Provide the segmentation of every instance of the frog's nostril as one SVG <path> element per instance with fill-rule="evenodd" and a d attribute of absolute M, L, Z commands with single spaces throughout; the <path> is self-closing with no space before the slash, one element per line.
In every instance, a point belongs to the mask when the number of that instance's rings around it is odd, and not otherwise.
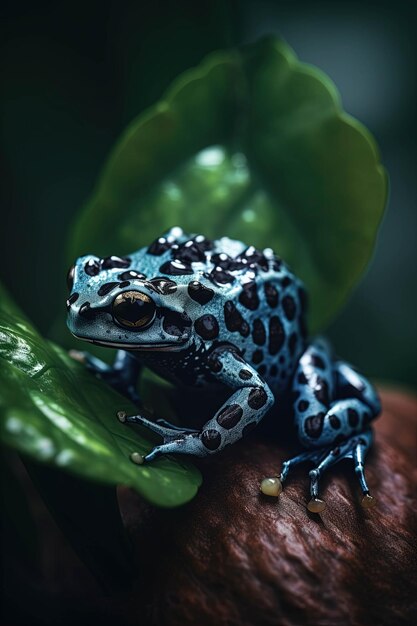
<path fill-rule="evenodd" d="M 79 293 L 75 292 L 67 299 L 66 304 L 68 312 L 72 304 L 74 304 L 77 300 L 79 296 Z"/>
<path fill-rule="evenodd" d="M 96 311 L 92 309 L 90 304 L 87 300 L 87 302 L 83 303 L 80 308 L 78 312 L 81 317 L 88 319 L 94 319 L 94 318 Z"/>

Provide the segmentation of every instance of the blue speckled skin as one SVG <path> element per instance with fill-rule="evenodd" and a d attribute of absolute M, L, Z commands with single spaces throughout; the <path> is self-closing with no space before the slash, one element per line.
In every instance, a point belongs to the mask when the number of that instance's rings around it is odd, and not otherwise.
<path fill-rule="evenodd" d="M 275 404 L 290 394 L 299 442 L 310 451 L 285 463 L 281 477 L 285 479 L 291 465 L 306 460 L 313 461 L 317 467 L 311 474 L 311 494 L 317 495 L 319 473 L 341 458 L 353 458 L 364 493 L 368 492 L 363 472 L 363 460 L 372 440 L 369 422 L 380 412 L 379 400 L 370 383 L 344 362 L 335 360 L 327 343 L 321 337 L 308 343 L 305 323 L 306 295 L 302 283 L 270 249 L 259 251 L 240 242 L 224 238 L 212 242 L 199 235 L 185 235 L 180 228 L 174 228 L 151 245 L 124 258 L 110 257 L 103 259 L 90 255 L 80 257 L 69 273 L 68 327 L 77 338 L 119 349 L 114 366 L 110 367 L 90 356 L 85 357 L 87 366 L 140 405 L 135 386 L 141 365 L 145 365 L 177 385 L 229 389 L 231 395 L 201 430 L 180 429 L 164 422 L 150 422 L 139 415 L 127 417 L 127 421 L 147 426 L 163 436 L 163 441 L 144 458 L 149 461 L 165 453 L 184 453 L 202 457 L 218 452 L 247 434 Z"/>

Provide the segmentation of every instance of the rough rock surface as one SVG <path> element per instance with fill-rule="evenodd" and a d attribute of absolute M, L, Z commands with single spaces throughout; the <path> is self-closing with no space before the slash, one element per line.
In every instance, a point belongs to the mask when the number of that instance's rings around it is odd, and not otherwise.
<path fill-rule="evenodd" d="M 234 446 L 218 457 L 200 463 L 205 481 L 196 499 L 185 507 L 175 510 L 157 510 L 144 503 L 132 491 L 120 488 L 119 498 L 122 514 L 137 555 L 140 578 L 126 604 L 129 623 L 148 623 L 172 625 L 311 625 L 397 625 L 417 623 L 417 473 L 416 469 L 417 401 L 411 397 L 394 391 L 381 393 L 384 407 L 383 415 L 376 423 L 376 444 L 368 458 L 367 475 L 371 492 L 379 501 L 374 509 L 364 510 L 360 505 L 360 489 L 348 460 L 336 466 L 323 481 L 322 496 L 328 506 L 322 514 L 311 514 L 305 509 L 308 498 L 308 467 L 302 466 L 293 473 L 278 500 L 259 494 L 260 479 L 278 474 L 281 462 L 290 454 L 274 441 L 254 438 Z"/>

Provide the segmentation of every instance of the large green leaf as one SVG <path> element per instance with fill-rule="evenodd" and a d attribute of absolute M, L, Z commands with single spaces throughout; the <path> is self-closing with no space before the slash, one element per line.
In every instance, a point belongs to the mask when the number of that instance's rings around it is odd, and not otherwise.
<path fill-rule="evenodd" d="M 361 124 L 343 112 L 338 94 L 332 82 L 318 70 L 299 62 L 289 47 L 277 39 L 267 39 L 236 52 L 214 53 L 196 68 L 178 78 L 159 103 L 133 121 L 114 149 L 91 197 L 78 218 L 70 245 L 70 257 L 91 252 L 103 255 L 127 253 L 151 241 L 174 223 L 191 232 L 202 232 L 209 236 L 231 236 L 261 247 L 273 247 L 306 283 L 311 297 L 310 323 L 313 331 L 323 326 L 342 304 L 369 261 L 387 197 L 387 178 L 372 136 Z"/>
<path fill-rule="evenodd" d="M 36 459 L 93 480 L 109 484 L 123 484 L 131 486 L 150 501 L 161 506 L 174 506 L 184 503 L 194 496 L 201 482 L 200 473 L 190 463 L 164 458 L 146 466 L 138 466 L 131 462 L 130 455 L 134 451 L 144 454 L 153 447 L 148 431 L 133 429 L 118 422 L 116 412 L 121 409 L 134 414 L 135 407 L 73 360 L 61 349 L 45 341 L 16 308 L 4 292 L 0 288 L 0 398 L 1 436 L 4 443 Z"/>

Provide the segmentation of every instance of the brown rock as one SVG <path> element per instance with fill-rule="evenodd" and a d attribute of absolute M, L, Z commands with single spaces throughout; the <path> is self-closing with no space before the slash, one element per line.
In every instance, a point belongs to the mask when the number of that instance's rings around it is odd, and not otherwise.
<path fill-rule="evenodd" d="M 308 512 L 308 467 L 302 466 L 291 475 L 279 499 L 260 496 L 259 485 L 262 478 L 278 474 L 281 463 L 293 453 L 270 440 L 256 439 L 255 431 L 249 440 L 233 446 L 221 455 L 201 463 L 205 481 L 193 503 L 176 510 L 153 509 L 130 490 L 121 487 L 119 497 L 122 514 L 135 549 L 140 577 L 134 592 L 124 599 L 128 624 L 187 625 L 315 625 L 409 625 L 417 621 L 416 459 L 417 399 L 394 391 L 382 392 L 384 411 L 376 425 L 376 444 L 369 456 L 366 469 L 371 492 L 378 499 L 376 508 L 365 510 L 360 506 L 361 493 L 350 463 L 345 461 L 335 467 L 322 482 L 321 496 L 327 503 L 327 509 L 319 515 Z"/>
<path fill-rule="evenodd" d="M 125 524 L 131 538 L 136 558 L 133 590 L 122 584 L 104 592 L 73 549 L 46 509 L 20 461 L 12 454 L 12 472 L 26 494 L 38 538 L 38 555 L 27 556 L 10 528 L 5 532 L 2 551 L 6 610 L 2 622 L 11 626 L 31 624 L 53 625 L 91 624 L 127 626 L 248 625 L 405 626 L 417 623 L 417 508 L 416 501 L 417 399 L 397 391 L 382 391 L 384 413 L 376 423 L 376 444 L 367 462 L 367 474 L 371 490 L 378 502 L 375 509 L 365 510 L 360 506 L 361 493 L 348 461 L 335 467 L 323 482 L 321 496 L 328 505 L 321 515 L 308 513 L 308 467 L 300 467 L 289 480 L 278 499 L 259 495 L 259 481 L 279 472 L 281 461 L 294 452 L 255 430 L 248 440 L 201 464 L 205 483 L 193 503 L 176 510 L 155 509 L 140 499 L 131 489 L 119 488 L 119 499 Z M 116 566 L 115 577 L 122 575 Z"/>

